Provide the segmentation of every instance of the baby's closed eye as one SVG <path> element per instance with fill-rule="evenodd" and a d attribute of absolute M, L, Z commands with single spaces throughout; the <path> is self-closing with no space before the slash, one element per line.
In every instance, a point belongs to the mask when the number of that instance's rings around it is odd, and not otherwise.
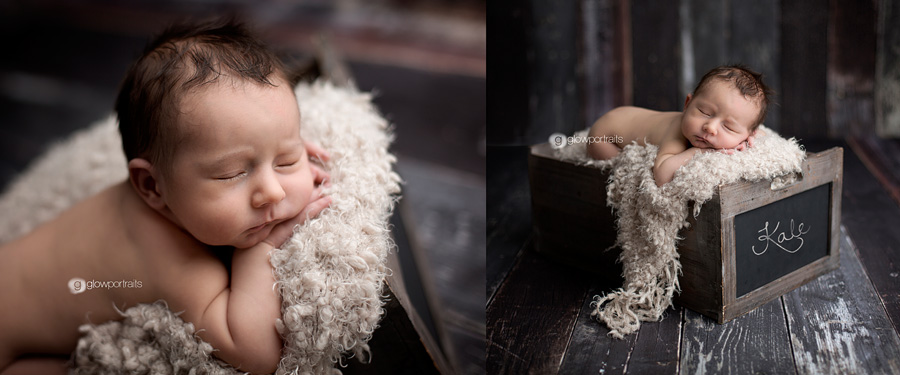
<path fill-rule="evenodd" d="M 299 159 L 295 159 L 293 160 L 280 162 L 277 166 L 280 167 L 290 167 L 296 165 L 299 161 Z"/>
<path fill-rule="evenodd" d="M 247 173 L 244 171 L 233 171 L 235 172 L 226 173 L 221 175 L 217 177 L 215 177 L 216 180 L 225 181 L 232 181 L 244 176 Z"/>

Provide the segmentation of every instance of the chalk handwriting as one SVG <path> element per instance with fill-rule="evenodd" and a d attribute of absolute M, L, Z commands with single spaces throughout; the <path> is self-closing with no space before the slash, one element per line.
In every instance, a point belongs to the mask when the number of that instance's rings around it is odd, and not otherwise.
<path fill-rule="evenodd" d="M 762 229 L 757 232 L 762 234 L 757 239 L 766 243 L 765 248 L 758 252 L 753 245 L 751 249 L 755 255 L 761 255 L 766 252 L 770 244 L 776 246 L 786 252 L 790 253 L 794 253 L 800 250 L 804 243 L 803 235 L 809 232 L 810 229 L 801 222 L 795 231 L 793 218 L 791 221 L 789 232 L 789 236 L 783 231 L 780 233 L 777 232 L 781 222 L 776 222 L 776 227 L 769 232 L 769 222 L 767 221 Z M 796 248 L 790 249 L 799 242 Z"/>

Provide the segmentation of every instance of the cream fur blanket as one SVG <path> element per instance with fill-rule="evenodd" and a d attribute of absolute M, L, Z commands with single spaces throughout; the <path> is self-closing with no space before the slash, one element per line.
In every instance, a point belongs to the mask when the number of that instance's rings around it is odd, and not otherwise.
<path fill-rule="evenodd" d="M 658 148 L 653 145 L 640 146 L 636 143 L 626 146 L 616 158 L 604 161 L 593 160 L 588 157 L 583 143 L 571 145 L 557 151 L 562 159 L 612 170 L 607 187 L 607 204 L 616 210 L 618 233 L 616 245 L 623 250 L 618 260 L 623 264 L 624 286 L 616 291 L 594 298 L 592 315 L 609 327 L 611 336 L 620 338 L 639 329 L 642 321 L 658 321 L 672 302 L 673 293 L 679 291 L 678 276 L 681 270 L 677 248 L 678 232 L 688 226 L 688 202 L 695 202 L 693 216 L 698 216 L 702 205 L 716 193 L 717 186 L 742 180 L 753 181 L 772 179 L 775 187 L 793 182 L 796 173 L 800 171 L 806 152 L 793 138 L 786 140 L 767 128 L 760 126 L 767 134 L 756 139 L 753 148 L 730 155 L 718 152 L 697 154 L 686 164 L 677 170 L 672 181 L 660 187 L 656 185 L 652 171 Z M 576 136 L 584 136 L 586 132 L 580 132 Z"/>
<path fill-rule="evenodd" d="M 331 176 L 332 186 L 327 193 L 332 197 L 331 207 L 296 230 L 291 239 L 270 255 L 282 301 L 283 319 L 276 324 L 285 344 L 278 374 L 340 374 L 335 367 L 346 355 L 368 360 L 368 342 L 383 313 L 381 299 L 386 257 L 393 245 L 388 228 L 388 219 L 399 191 L 400 178 L 391 168 L 396 159 L 387 150 L 392 138 L 388 125 L 372 104 L 370 95 L 320 82 L 311 85 L 301 84 L 295 90 L 301 110 L 303 137 L 317 142 L 331 153 L 332 160 L 325 165 Z M 109 118 L 55 146 L 35 163 L 10 186 L 0 199 L 0 243 L 16 238 L 57 215 L 71 205 L 125 178 L 127 171 L 114 118 Z M 159 303 L 135 306 L 123 312 L 124 320 L 80 327 L 82 337 L 74 354 L 74 374 L 233 374 L 239 372 L 210 356 L 213 348 L 194 335 L 194 328 Z"/>

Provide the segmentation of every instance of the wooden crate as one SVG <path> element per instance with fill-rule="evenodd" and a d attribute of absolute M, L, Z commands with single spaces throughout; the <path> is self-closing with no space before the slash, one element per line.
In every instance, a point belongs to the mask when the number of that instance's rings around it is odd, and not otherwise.
<path fill-rule="evenodd" d="M 680 278 L 682 293 L 675 298 L 678 303 L 712 318 L 721 324 L 746 313 L 838 267 L 843 149 L 834 148 L 818 153 L 809 153 L 803 165 L 802 179 L 789 186 L 773 191 L 770 181 L 741 182 L 719 186 L 713 198 L 705 203 L 698 218 L 689 217 L 690 227 L 682 231 L 678 249 L 683 272 Z M 614 215 L 606 204 L 606 182 L 609 175 L 597 169 L 560 160 L 554 156 L 549 144 L 532 146 L 529 158 L 529 177 L 532 195 L 532 211 L 536 250 L 558 261 L 595 272 L 614 286 L 621 286 L 621 265 L 616 262 L 620 249 L 604 250 L 615 243 Z"/>

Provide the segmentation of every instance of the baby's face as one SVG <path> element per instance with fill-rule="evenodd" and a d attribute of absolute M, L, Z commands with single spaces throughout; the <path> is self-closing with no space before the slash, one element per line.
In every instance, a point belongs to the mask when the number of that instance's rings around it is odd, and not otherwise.
<path fill-rule="evenodd" d="M 688 96 L 682 118 L 682 131 L 685 138 L 695 147 L 717 149 L 733 149 L 747 139 L 750 134 L 750 130 L 759 115 L 760 108 L 755 102 L 747 99 L 735 88 L 730 83 L 719 81 L 713 81 L 698 95 L 692 97 Z"/>
<path fill-rule="evenodd" d="M 309 202 L 313 184 L 308 157 L 300 136 L 300 116 L 296 99 L 285 82 L 276 87 L 247 83 L 232 84 L 228 79 L 220 81 L 189 95 L 181 103 L 182 112 L 177 123 L 182 138 L 172 159 L 172 171 L 160 185 L 165 200 L 177 223 L 201 242 L 211 245 L 230 245 L 239 248 L 251 247 L 266 238 L 274 226 L 297 215 Z"/>

